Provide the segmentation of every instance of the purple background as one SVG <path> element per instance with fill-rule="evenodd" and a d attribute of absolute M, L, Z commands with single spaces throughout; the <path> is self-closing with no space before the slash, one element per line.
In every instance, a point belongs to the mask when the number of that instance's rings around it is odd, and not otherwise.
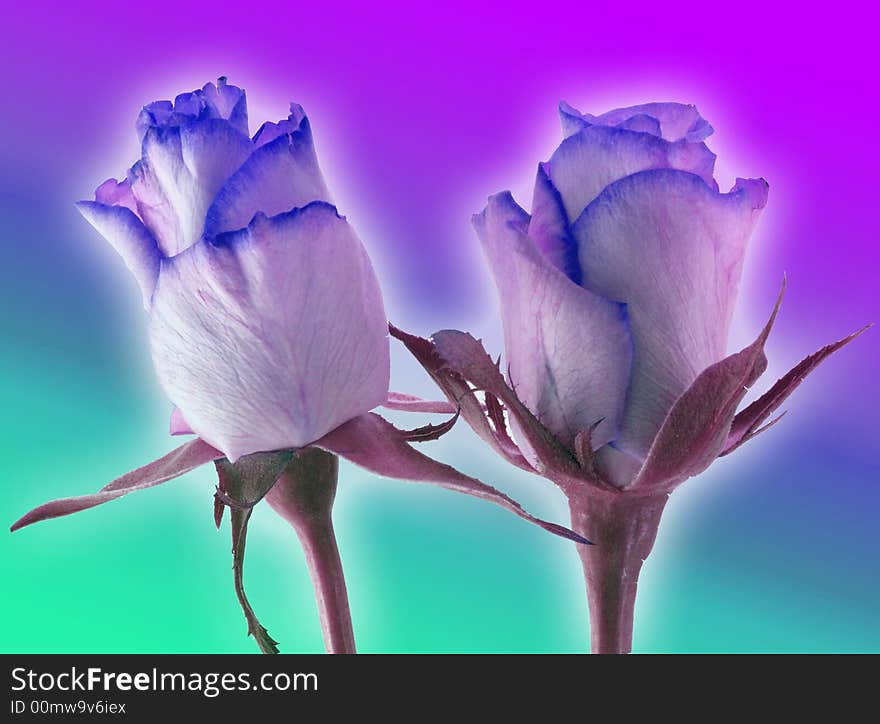
<path fill-rule="evenodd" d="M 279 3 L 266 1 L 251 4 L 166 2 L 135 3 L 19 4 L 0 26 L 3 109 L 0 135 L 4 384 L 9 395 L 33 364 L 122 392 L 133 384 L 155 389 L 147 361 L 116 349 L 129 338 L 143 347 L 136 290 L 109 249 L 101 247 L 71 206 L 108 176 L 121 174 L 138 153 L 132 124 L 140 104 L 194 88 L 222 73 L 247 90 L 253 123 L 284 116 L 288 99 L 302 103 L 312 119 L 320 159 L 339 206 L 365 239 L 384 282 L 389 317 L 420 334 L 444 327 L 471 329 L 500 351 L 495 296 L 468 221 L 488 194 L 508 187 L 527 206 L 536 163 L 547 158 L 560 138 L 555 108 L 560 98 L 591 112 L 657 99 L 694 102 L 717 130 L 708 143 L 719 156 L 719 180 L 725 188 L 738 176 L 763 176 L 770 182 L 770 200 L 749 254 L 733 342 L 745 341 L 765 318 L 784 270 L 789 292 L 770 345 L 767 384 L 802 356 L 878 317 L 877 114 L 876 11 L 838 2 L 826 14 L 802 5 L 774 8 L 763 2 L 668 5 L 625 3 L 451 3 L 427 10 L 416 3 L 374 4 Z M 656 553 L 669 575 L 652 577 L 650 586 L 680 586 L 658 599 L 657 629 L 677 630 L 690 648 L 880 650 L 877 515 L 878 357 L 880 334 L 874 329 L 823 367 L 793 399 L 784 423 L 682 493 L 678 533 Z M 42 418 L 20 423 L 34 401 L 10 396 L 3 457 L 39 451 L 49 459 L 73 433 L 47 403 Z M 686 589 L 715 583 L 742 596 L 748 617 L 712 616 L 712 600 L 698 608 Z M 28 467 L 30 478 L 4 482 L 15 490 L 7 518 L 48 496 L 32 491 L 40 472 Z M 76 444 L 92 457 L 102 456 L 102 427 L 76 431 Z M 394 385 L 430 395 L 431 388 L 403 361 Z M 484 452 L 479 472 L 503 487 L 507 469 Z M 417 636 L 431 621 L 408 622 L 411 649 L 431 648 L 433 639 Z M 58 640 L 52 626 L 32 626 L 29 641 Z M 673 648 L 675 642 L 647 632 L 644 647 Z M 20 626 L 31 604 L 23 597 L 15 614 Z M 516 630 L 505 644 L 484 646 L 518 650 Z M 28 556 L 23 543 L 3 556 Z M 128 453 L 132 466 L 140 461 L 133 443 Z M 129 424 L 124 414 L 109 425 Z"/>

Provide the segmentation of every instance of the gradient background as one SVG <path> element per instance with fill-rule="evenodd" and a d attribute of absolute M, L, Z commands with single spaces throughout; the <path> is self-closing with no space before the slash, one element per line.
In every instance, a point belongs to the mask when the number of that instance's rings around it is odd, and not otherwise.
<path fill-rule="evenodd" d="M 142 103 L 196 87 L 222 73 L 248 90 L 252 123 L 283 117 L 290 98 L 307 107 L 329 185 L 370 250 L 384 284 L 390 319 L 423 335 L 442 327 L 467 328 L 501 351 L 495 296 L 467 220 L 489 193 L 508 187 L 527 205 L 536 164 L 549 156 L 559 139 L 555 106 L 562 97 L 587 112 L 652 100 L 694 101 L 714 126 L 722 187 L 738 175 L 767 177 L 772 193 L 748 259 L 732 344 L 741 344 L 763 323 L 785 270 L 789 293 L 768 349 L 772 364 L 761 389 L 808 352 L 880 316 L 878 289 L 876 20 L 839 1 L 828 15 L 745 2 L 656 9 L 654 3 L 453 4 L 425 11 L 414 3 L 331 8 L 327 4 L 154 2 L 79 3 L 88 10 L 19 2 L 0 26 L 2 84 L 0 217 L 2 514 L 5 523 L 49 498 L 85 493 L 177 444 L 166 436 L 169 407 L 152 376 L 138 291 L 114 253 L 79 217 L 72 204 L 110 175 L 119 175 L 138 156 L 133 121 Z M 635 635 L 636 651 L 880 651 L 878 410 L 880 333 L 874 329 L 819 370 L 789 403 L 784 423 L 675 492 L 642 579 Z M 371 652 L 577 652 L 587 646 L 586 611 L 578 562 L 572 547 L 487 504 L 438 489 L 379 479 L 344 464 L 336 516 L 360 649 Z M 215 532 L 211 518 L 212 472 L 206 468 L 173 483 L 88 512 L 0 537 L 2 650 L 20 652 L 255 652 L 231 588 L 228 528 Z M 258 614 L 285 651 L 319 651 L 321 644 L 309 582 L 293 533 L 263 505 L 252 521 L 246 572 L 248 591 Z M 462 426 L 429 451 L 510 491 L 535 512 L 559 521 L 566 516 L 561 495 L 547 483 L 505 465 Z M 397 349 L 392 388 L 437 395 L 415 365 Z"/>

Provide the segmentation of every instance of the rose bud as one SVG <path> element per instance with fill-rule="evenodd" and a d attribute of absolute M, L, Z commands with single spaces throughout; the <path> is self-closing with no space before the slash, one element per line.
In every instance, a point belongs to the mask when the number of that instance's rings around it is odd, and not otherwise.
<path fill-rule="evenodd" d="M 389 332 L 379 284 L 362 241 L 332 204 L 317 161 L 309 122 L 301 107 L 293 103 L 288 119 L 264 125 L 249 138 L 245 92 L 220 79 L 218 84 L 145 106 L 137 122 L 143 154 L 122 182 L 111 179 L 97 188 L 95 200 L 77 204 L 83 215 L 117 250 L 140 286 L 148 318 L 151 351 L 159 382 L 175 406 L 170 431 L 198 436 L 163 457 L 113 481 L 96 494 L 50 502 L 31 511 L 13 525 L 13 531 L 37 521 L 76 512 L 177 477 L 213 460 L 220 479 L 214 502 L 218 527 L 225 507 L 231 507 L 235 587 L 253 635 L 264 652 L 278 651 L 244 596 L 242 576 L 244 546 L 250 510 L 263 498 L 292 524 L 304 548 L 314 584 L 327 652 L 353 652 L 355 647 L 342 568 L 331 519 L 340 455 L 379 475 L 432 483 L 489 500 L 559 535 L 584 540 L 567 529 L 533 518 L 508 496 L 415 450 L 409 443 L 435 439 L 456 421 L 401 431 L 370 410 L 382 405 L 403 410 L 456 413 L 456 406 L 389 392 Z"/>
<path fill-rule="evenodd" d="M 579 545 L 589 600 L 592 648 L 596 652 L 628 652 L 631 648 L 634 603 L 639 572 L 652 547 L 667 498 L 677 486 L 773 424 L 767 419 L 822 360 L 854 338 L 858 332 L 813 353 L 745 409 L 736 409 L 767 366 L 763 348 L 779 306 L 752 345 L 727 356 L 728 335 L 748 240 L 766 203 L 768 187 L 764 179 L 740 179 L 724 194 L 713 178 L 714 155 L 703 141 L 713 130 L 692 105 L 652 103 L 591 117 L 562 104 L 560 109 L 565 137 L 548 162 L 539 165 L 530 215 L 507 193 L 495 195 L 473 221 L 499 293 L 506 362 L 504 373 L 472 336 L 447 329 L 425 340 L 395 329 L 391 331 L 414 353 L 478 435 L 510 463 L 553 481 L 569 499 L 573 529 L 595 544 Z"/>

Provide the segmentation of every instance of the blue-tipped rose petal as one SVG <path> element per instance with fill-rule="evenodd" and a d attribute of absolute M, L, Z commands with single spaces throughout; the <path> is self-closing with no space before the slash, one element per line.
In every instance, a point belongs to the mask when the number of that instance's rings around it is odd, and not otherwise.
<path fill-rule="evenodd" d="M 567 103 L 561 102 L 559 108 L 560 117 L 565 135 L 572 135 L 587 126 L 598 125 L 633 130 L 651 134 L 669 141 L 701 142 L 713 133 L 713 128 L 700 114 L 694 105 L 671 102 L 656 102 L 615 109 L 597 116 L 582 113 Z"/>
<path fill-rule="evenodd" d="M 243 164 L 223 185 L 207 212 L 204 231 L 208 237 L 245 227 L 258 211 L 272 216 L 317 201 L 330 201 L 330 196 L 319 167 L 307 118 L 303 117 L 294 132 L 281 134 L 257 148 Z"/>
<path fill-rule="evenodd" d="M 82 201 L 77 203 L 77 208 L 83 216 L 117 251 L 135 278 L 142 293 L 145 308 L 149 309 L 152 295 L 158 278 L 161 256 L 156 240 L 132 210 L 125 206 L 113 206 L 91 201 Z"/>
<path fill-rule="evenodd" d="M 303 447 L 345 421 L 385 402 L 389 377 L 387 325 L 377 279 L 362 244 L 344 219 L 328 204 L 316 201 L 303 209 L 269 218 L 259 214 L 246 229 L 222 235 L 211 243 L 203 241 L 163 264 L 150 319 L 151 344 L 157 373 L 168 396 L 181 411 L 192 430 L 234 460 L 252 452 Z"/>
<path fill-rule="evenodd" d="M 491 197 L 485 211 L 473 219 L 499 291 L 510 381 L 518 396 L 540 421 L 571 449 L 578 432 L 589 429 L 596 420 L 604 419 L 593 434 L 593 444 L 597 447 L 614 438 L 621 418 L 629 373 L 631 349 L 625 311 L 619 303 L 608 301 L 575 284 L 541 254 L 526 233 L 528 216 L 507 193 Z"/>
<path fill-rule="evenodd" d="M 204 230 L 206 213 L 220 188 L 250 155 L 253 147 L 248 138 L 223 119 L 207 118 L 178 127 L 152 128 L 146 133 L 143 143 L 143 160 L 132 169 L 131 184 L 140 216 L 155 235 L 164 254 L 169 257 L 179 253 L 200 239 Z"/>
<path fill-rule="evenodd" d="M 605 298 L 627 304 L 634 347 L 633 368 L 620 447 L 630 453 L 644 457 L 672 405 L 704 369 L 724 358 L 746 245 L 766 200 L 766 183 L 761 180 L 747 181 L 728 194 L 718 194 L 696 175 L 679 171 L 662 170 L 637 173 L 610 185 L 587 208 L 572 229 L 579 246 L 585 286 Z"/>
<path fill-rule="evenodd" d="M 705 145 L 682 142 L 671 143 L 654 135 L 598 125 L 588 125 L 562 142 L 545 166 L 549 177 L 561 196 L 570 223 L 574 222 L 583 210 L 608 185 L 631 174 L 650 169 L 675 169 L 689 171 L 698 175 L 711 187 L 715 183 L 712 178 L 715 156 Z"/>

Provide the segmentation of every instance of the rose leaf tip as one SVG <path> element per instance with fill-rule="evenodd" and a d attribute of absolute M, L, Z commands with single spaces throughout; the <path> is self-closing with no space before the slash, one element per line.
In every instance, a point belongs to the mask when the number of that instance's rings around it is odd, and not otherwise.
<path fill-rule="evenodd" d="M 848 342 L 853 340 L 860 336 L 871 328 L 875 326 L 875 322 L 869 322 L 859 329 L 853 332 L 846 340 Z"/>

